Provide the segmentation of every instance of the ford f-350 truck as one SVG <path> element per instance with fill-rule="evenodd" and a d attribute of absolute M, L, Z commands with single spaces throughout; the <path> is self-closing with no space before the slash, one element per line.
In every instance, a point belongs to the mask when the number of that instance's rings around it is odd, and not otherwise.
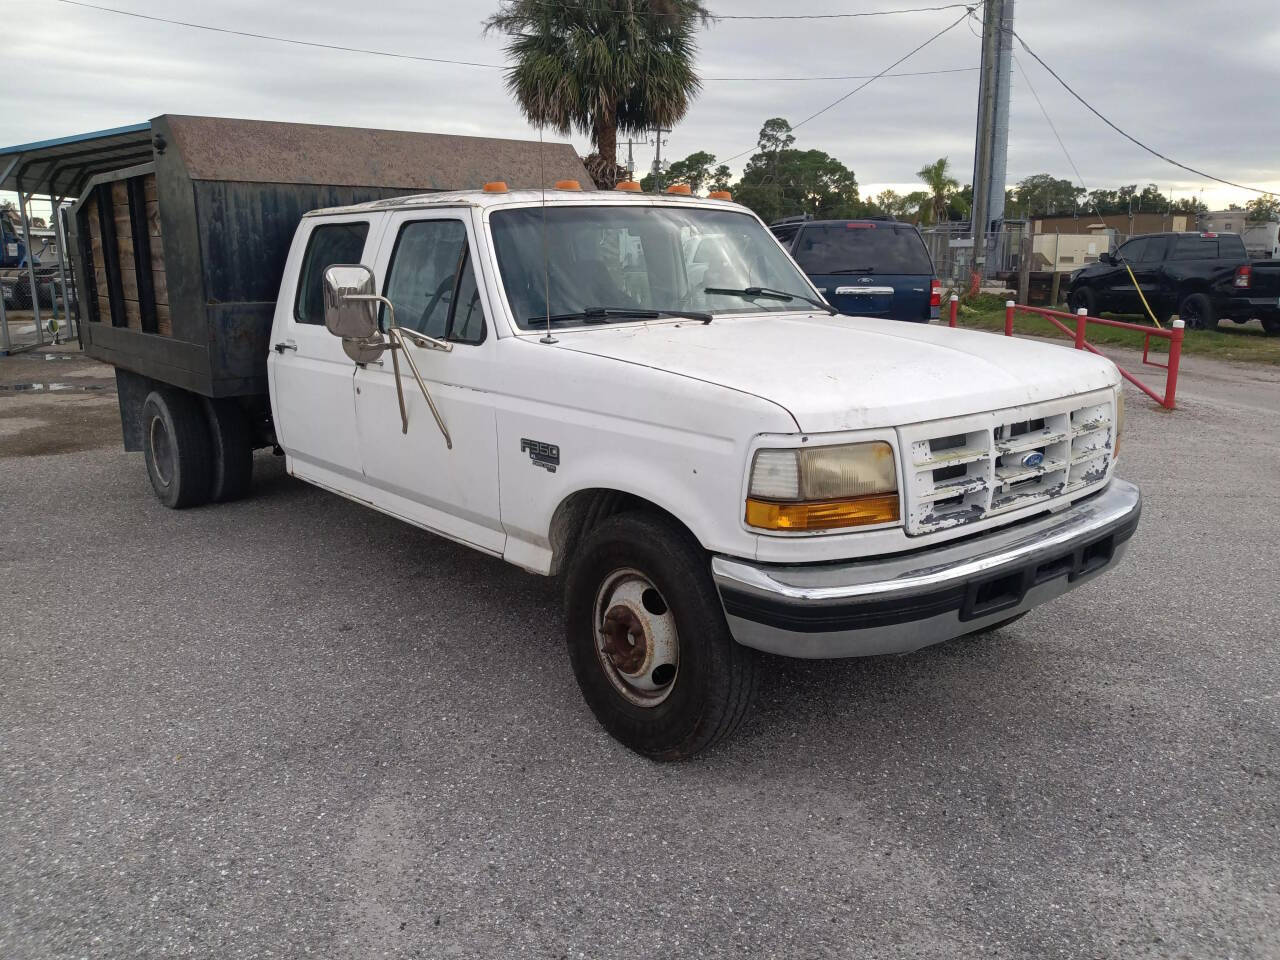
<path fill-rule="evenodd" d="M 1124 414 L 1120 377 L 1107 360 L 1056 346 L 943 328 L 837 316 L 756 215 L 726 199 L 582 190 L 568 181 L 556 189 L 515 190 L 494 182 L 479 190 L 396 197 L 312 211 L 302 216 L 280 269 L 278 293 L 263 352 L 269 398 L 211 408 L 201 393 L 131 372 L 121 396 L 122 417 L 162 502 L 193 507 L 221 495 L 253 446 L 276 444 L 295 477 L 533 572 L 562 579 L 569 660 L 587 703 L 610 735 L 656 760 L 689 757 L 733 731 L 751 702 L 761 652 L 813 659 L 899 653 L 999 626 L 1103 573 L 1120 559 L 1139 521 L 1140 492 L 1114 474 Z M 692 270 L 685 256 L 708 236 L 730 251 L 719 271 Z"/>

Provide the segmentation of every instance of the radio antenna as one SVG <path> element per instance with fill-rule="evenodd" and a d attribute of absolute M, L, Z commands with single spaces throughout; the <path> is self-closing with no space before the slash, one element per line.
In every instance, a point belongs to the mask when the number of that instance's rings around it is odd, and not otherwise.
<path fill-rule="evenodd" d="M 543 126 L 539 125 L 539 164 L 541 191 L 541 235 L 544 264 L 544 301 L 546 316 L 546 332 L 539 342 L 546 344 L 554 344 L 558 342 L 551 333 L 550 289 L 549 278 L 549 252 L 547 240 L 546 209 L 546 185 L 544 155 Z"/>

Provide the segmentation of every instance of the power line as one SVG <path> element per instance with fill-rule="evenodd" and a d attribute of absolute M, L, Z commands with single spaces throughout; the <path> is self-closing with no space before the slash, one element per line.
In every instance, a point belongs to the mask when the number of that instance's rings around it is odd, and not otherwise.
<path fill-rule="evenodd" d="M 842 75 L 838 76 L 814 76 L 794 77 L 772 76 L 726 76 L 700 77 L 704 81 L 802 81 L 871 79 L 877 75 Z M 980 67 L 965 67 L 923 71 L 891 73 L 885 74 L 883 78 L 927 76 L 971 72 L 978 71 Z"/>
<path fill-rule="evenodd" d="M 1071 87 L 1038 55 L 1028 45 L 1015 30 L 1014 35 L 1024 50 L 1032 57 L 1078 101 L 1113 130 L 1145 151 L 1170 164 L 1200 177 L 1240 189 L 1268 196 L 1270 191 L 1226 180 L 1177 161 L 1149 146 L 1128 133 L 1102 114 Z"/>
<path fill-rule="evenodd" d="M 428 57 L 370 48 L 361 48 L 244 31 L 146 14 L 75 0 L 56 0 L 64 4 L 161 23 L 218 33 L 322 49 L 423 62 L 469 66 L 491 69 L 505 69 L 508 65 Z M 767 81 L 821 81 L 863 79 L 869 75 L 777 76 L 705 76 L 700 79 L 706 81 L 760 82 Z M 977 68 L 953 68 L 933 71 L 908 72 L 887 75 L 907 77 L 944 74 L 969 71 Z"/>
<path fill-rule="evenodd" d="M 967 6 L 965 13 L 903 56 L 853 89 L 792 126 L 793 131 L 845 101 L 914 55 L 957 26 L 969 16 L 975 8 Z M 756 150 L 758 146 L 753 146 L 719 162 L 728 163 Z"/>
<path fill-rule="evenodd" d="M 156 22 L 225 34 L 303 46 L 423 62 L 469 66 L 485 68 L 502 69 L 504 65 L 430 57 L 296 39 L 225 28 L 134 12 L 75 0 L 56 0 L 64 4 Z"/>
<path fill-rule="evenodd" d="M 1057 129 L 1037 93 L 1025 69 L 1015 54 L 1013 58 L 1020 74 L 1026 83 L 1042 114 L 1064 154 L 1082 188 L 1089 194 L 1089 189 Z M 1101 217 L 1094 200 L 1095 214 Z"/>
<path fill-rule="evenodd" d="M 759 15 L 741 15 L 711 14 L 714 20 L 723 20 L 759 21 L 764 20 L 816 20 L 858 18 L 944 11 L 951 9 L 966 8 L 970 5 L 963 3 L 953 3 L 939 6 L 883 10 L 877 11 L 819 14 Z"/>
<path fill-rule="evenodd" d="M 770 14 L 748 15 L 720 14 L 712 12 L 709 15 L 712 20 L 747 21 L 810 20 L 843 19 L 877 17 L 904 14 L 924 13 L 958 9 L 969 6 L 965 3 L 951 3 L 943 5 L 856 12 L 812 14 Z M 576 6 L 580 8 L 601 6 L 598 2 L 570 4 L 562 0 L 537 0 L 539 6 L 563 8 L 567 6 Z M 609 8 L 622 12 L 635 12 L 635 3 L 619 3 L 603 5 Z"/>

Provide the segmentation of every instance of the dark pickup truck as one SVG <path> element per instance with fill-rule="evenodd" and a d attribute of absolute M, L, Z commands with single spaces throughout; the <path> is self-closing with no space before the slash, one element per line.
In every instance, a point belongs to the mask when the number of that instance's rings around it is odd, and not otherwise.
<path fill-rule="evenodd" d="M 1280 260 L 1249 261 L 1241 238 L 1237 234 L 1180 232 L 1135 236 L 1111 253 L 1072 274 L 1068 290 L 1068 303 L 1074 311 L 1084 307 L 1088 312 L 1145 313 L 1142 297 L 1162 322 L 1177 313 L 1190 329 L 1214 329 L 1221 318 L 1243 323 L 1258 317 L 1268 335 L 1280 335 Z"/>

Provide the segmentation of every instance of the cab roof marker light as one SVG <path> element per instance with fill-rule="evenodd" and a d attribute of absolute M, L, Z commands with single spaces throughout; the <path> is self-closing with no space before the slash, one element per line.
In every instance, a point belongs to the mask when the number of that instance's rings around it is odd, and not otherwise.
<path fill-rule="evenodd" d="M 508 186 L 506 182 L 501 180 L 486 182 L 482 188 L 483 192 L 490 193 L 504 193 L 508 192 Z"/>
<path fill-rule="evenodd" d="M 691 195 L 691 188 L 688 184 L 678 183 L 670 185 L 667 189 L 665 193 L 676 195 Z"/>
<path fill-rule="evenodd" d="M 579 191 L 582 189 L 579 181 L 572 179 L 562 179 L 555 182 L 555 189 L 565 191 Z"/>
<path fill-rule="evenodd" d="M 618 182 L 615 186 L 615 190 L 627 192 L 641 192 L 642 188 L 641 183 L 631 180 L 624 180 Z"/>
<path fill-rule="evenodd" d="M 718 191 L 713 191 L 708 194 L 708 199 L 732 201 L 732 192 L 725 190 L 716 190 Z"/>

